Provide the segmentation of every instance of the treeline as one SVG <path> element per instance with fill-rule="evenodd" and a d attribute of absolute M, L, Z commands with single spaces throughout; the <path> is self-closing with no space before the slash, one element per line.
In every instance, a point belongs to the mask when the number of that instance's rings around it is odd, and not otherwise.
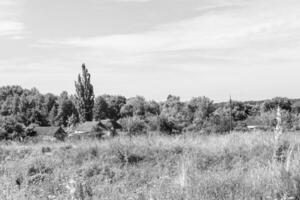
<path fill-rule="evenodd" d="M 75 83 L 76 91 L 76 95 L 71 95 L 64 91 L 58 96 L 53 94 L 41 94 L 36 88 L 30 89 L 25 89 L 20 86 L 6 86 L 0 88 L 0 126 L 8 135 L 4 136 L 0 134 L 0 138 L 21 138 L 32 134 L 31 124 L 36 124 L 40 126 L 55 126 L 72 127 L 82 122 L 95 120 L 110 119 L 117 121 L 121 124 L 124 130 L 131 134 L 139 134 L 148 131 L 159 131 L 171 134 L 181 133 L 185 131 L 195 131 L 203 133 L 225 133 L 231 130 L 246 130 L 247 123 L 261 124 L 267 127 L 274 127 L 276 123 L 275 111 L 278 106 L 283 110 L 284 125 L 286 129 L 295 130 L 299 129 L 300 114 L 300 101 L 297 101 L 279 97 L 261 102 L 241 102 L 235 101 L 215 104 L 212 100 L 205 96 L 192 98 L 190 101 L 184 102 L 180 100 L 180 97 L 169 95 L 165 102 L 148 101 L 142 96 L 133 97 L 128 99 L 123 96 L 117 95 L 103 95 L 95 97 L 91 80 L 91 76 L 88 72 L 87 68 L 83 64 L 82 71 Z"/>

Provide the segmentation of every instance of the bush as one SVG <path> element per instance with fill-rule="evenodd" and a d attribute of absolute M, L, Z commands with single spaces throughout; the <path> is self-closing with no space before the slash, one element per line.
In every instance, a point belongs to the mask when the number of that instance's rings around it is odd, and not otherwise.
<path fill-rule="evenodd" d="M 174 128 L 175 130 L 175 124 L 171 119 L 166 116 L 162 115 L 160 118 L 160 125 L 159 129 L 162 133 L 163 132 L 167 133 L 172 134 L 173 130 Z"/>
<path fill-rule="evenodd" d="M 136 116 L 132 116 L 134 117 L 129 117 L 121 119 L 120 122 L 123 128 L 129 135 L 133 135 L 144 134 L 146 132 L 147 126 L 144 120 L 143 120 Z"/>
<path fill-rule="evenodd" d="M 5 118 L 4 121 L 1 122 L 2 126 L 6 133 L 3 132 L 0 137 L 2 139 L 9 140 L 19 139 L 17 140 L 22 140 L 25 138 L 25 134 L 24 129 L 25 129 L 23 124 L 17 122 L 15 119 L 8 117 L 9 118 Z"/>
<path fill-rule="evenodd" d="M 151 131 L 158 131 L 160 128 L 160 118 L 157 116 L 149 116 L 146 118 L 146 122 L 148 126 L 148 130 Z"/>
<path fill-rule="evenodd" d="M 214 114 L 209 120 L 204 122 L 203 129 L 204 132 L 209 134 L 212 133 L 226 133 L 230 131 L 230 117 L 226 115 L 218 114 Z M 232 128 L 235 127 L 234 122 L 232 122 Z"/>
<path fill-rule="evenodd" d="M 51 148 L 49 147 L 42 147 L 42 152 L 43 154 L 51 152 Z"/>
<path fill-rule="evenodd" d="M 167 116 L 163 114 L 163 115 L 160 116 L 159 129 L 160 131 L 169 134 L 175 134 L 182 133 L 182 132 L 189 124 L 187 123 L 183 120 L 177 120 L 172 117 L 168 116 Z"/>
<path fill-rule="evenodd" d="M 248 130 L 247 124 L 243 121 L 239 121 L 241 122 L 237 122 L 236 127 L 235 125 L 234 131 L 241 132 L 247 132 Z"/>

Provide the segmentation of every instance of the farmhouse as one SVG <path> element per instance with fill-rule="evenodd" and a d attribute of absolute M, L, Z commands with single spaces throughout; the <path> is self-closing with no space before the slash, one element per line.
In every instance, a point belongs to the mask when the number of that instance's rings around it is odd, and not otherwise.
<path fill-rule="evenodd" d="M 114 131 L 122 129 L 122 127 L 119 123 L 115 121 L 110 119 L 105 119 L 107 120 L 101 120 L 99 125 L 108 130 L 110 130 Z"/>
<path fill-rule="evenodd" d="M 261 130 L 267 130 L 271 128 L 263 123 L 263 122 L 255 120 L 255 119 L 250 118 L 246 120 L 246 122 L 248 130 L 252 131 Z"/>
<path fill-rule="evenodd" d="M 122 126 L 113 120 L 107 119 L 108 120 L 94 121 L 86 122 L 78 125 L 73 131 L 73 133 L 69 136 L 74 137 L 79 137 L 77 138 L 86 137 L 91 137 L 95 136 L 97 137 L 110 136 L 114 136 L 117 134 L 117 130 L 122 128 Z"/>
<path fill-rule="evenodd" d="M 44 140 L 51 140 L 49 141 L 59 140 L 63 141 L 67 135 L 67 133 L 60 127 L 52 127 L 54 126 L 47 127 L 43 127 L 37 126 L 33 128 L 36 133 L 37 137 L 38 137 Z"/>
<path fill-rule="evenodd" d="M 85 122 L 81 124 L 80 124 L 76 127 L 75 128 L 73 132 L 77 134 L 83 134 L 93 132 L 95 131 L 94 128 L 97 127 L 99 122 L 93 121 L 88 121 L 90 122 Z"/>

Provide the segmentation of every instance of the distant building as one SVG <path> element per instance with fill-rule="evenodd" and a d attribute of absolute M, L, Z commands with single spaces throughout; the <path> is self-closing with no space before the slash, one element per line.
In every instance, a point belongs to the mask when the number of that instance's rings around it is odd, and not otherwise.
<path fill-rule="evenodd" d="M 78 126 L 74 128 L 73 132 L 77 134 L 82 134 L 87 133 L 94 132 L 94 128 L 97 127 L 99 122 L 93 121 L 88 121 L 90 122 L 85 122 L 78 125 L 76 125 Z"/>
<path fill-rule="evenodd" d="M 116 130 L 122 129 L 122 126 L 117 122 L 113 120 L 109 119 L 104 119 L 106 120 L 102 120 L 100 121 L 100 125 L 101 125 L 107 128 L 107 129 Z"/>
<path fill-rule="evenodd" d="M 262 122 L 254 119 L 255 118 L 249 118 L 246 120 L 247 128 L 248 130 L 252 131 L 261 130 L 265 131 L 270 129 L 271 127 L 266 125 Z"/>
<path fill-rule="evenodd" d="M 75 127 L 70 135 L 70 137 L 82 138 L 85 137 L 108 137 L 117 135 L 117 130 L 122 128 L 122 126 L 118 123 L 112 120 L 106 119 L 108 120 L 94 121 L 87 122 L 77 125 L 79 126 Z"/>
<path fill-rule="evenodd" d="M 43 127 L 37 126 L 33 129 L 36 133 L 37 137 L 42 138 L 40 139 L 52 141 L 57 140 L 63 141 L 66 138 L 67 134 L 64 130 L 63 128 L 59 127 L 52 127 L 54 126 L 47 127 Z"/>

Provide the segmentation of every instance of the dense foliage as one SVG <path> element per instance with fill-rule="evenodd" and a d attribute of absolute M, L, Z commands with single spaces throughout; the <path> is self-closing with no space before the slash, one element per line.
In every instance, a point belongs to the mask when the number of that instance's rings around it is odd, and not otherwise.
<path fill-rule="evenodd" d="M 192 98 L 190 101 L 183 102 L 178 96 L 169 95 L 165 102 L 147 101 L 144 97 L 140 96 L 128 98 L 118 95 L 109 95 L 105 94 L 94 98 L 94 90 L 91 81 L 91 76 L 83 63 L 82 68 L 82 74 L 78 76 L 78 81 L 75 83 L 76 95 L 69 95 L 65 90 L 58 96 L 50 93 L 46 94 L 41 94 L 36 88 L 30 89 L 25 89 L 20 86 L 5 86 L 0 88 L 0 139 L 4 138 L 11 139 L 16 138 L 20 139 L 27 137 L 26 130 L 27 130 L 29 137 L 31 133 L 28 128 L 32 123 L 41 126 L 57 126 L 70 127 L 82 122 L 96 120 L 111 119 L 115 121 L 119 121 L 123 126 L 123 130 L 135 135 L 144 132 L 145 130 L 154 131 L 160 131 L 169 134 L 177 134 L 186 131 L 196 131 L 202 133 L 225 133 L 231 130 L 244 130 L 249 125 L 256 125 L 270 129 L 276 125 L 276 110 L 278 106 L 282 108 L 282 112 L 285 129 L 294 130 L 300 129 L 300 101 L 286 98 L 277 97 L 270 100 L 262 101 L 242 102 L 234 101 L 222 103 L 215 103 L 206 96 Z"/>

